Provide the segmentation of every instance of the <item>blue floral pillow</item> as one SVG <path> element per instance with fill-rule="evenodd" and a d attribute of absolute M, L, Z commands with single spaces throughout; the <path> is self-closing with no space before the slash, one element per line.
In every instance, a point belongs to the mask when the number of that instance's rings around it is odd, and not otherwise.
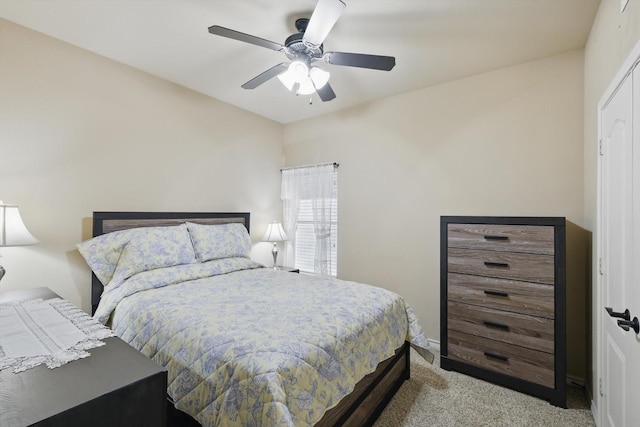
<path fill-rule="evenodd" d="M 101 282 L 104 285 L 108 284 L 112 278 L 122 251 L 131 238 L 132 234 L 132 230 L 122 230 L 98 236 L 80 243 L 76 245 L 80 253 L 96 276 Z"/>
<path fill-rule="evenodd" d="M 244 225 L 238 223 L 234 223 L 214 225 L 205 225 L 188 222 L 186 222 L 189 231 L 197 259 L 201 262 L 205 262 L 211 260 L 232 257 L 242 257 L 249 258 L 251 249 L 251 241 L 247 230 Z"/>
<path fill-rule="evenodd" d="M 138 273 L 159 268 L 195 263 L 196 260 L 192 243 L 186 224 L 182 224 L 178 226 L 160 227 L 150 227 L 131 229 L 132 235 L 128 243 L 124 246 L 115 270 L 112 280 L 124 280 Z"/>

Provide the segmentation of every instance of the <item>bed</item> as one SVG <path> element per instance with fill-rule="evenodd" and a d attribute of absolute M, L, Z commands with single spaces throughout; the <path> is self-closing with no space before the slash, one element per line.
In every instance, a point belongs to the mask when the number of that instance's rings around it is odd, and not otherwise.
<path fill-rule="evenodd" d="M 111 327 L 120 337 L 168 370 L 169 420 L 178 425 L 229 426 L 297 426 L 372 425 L 397 390 L 410 374 L 410 345 L 428 360 L 432 360 L 427 340 L 411 309 L 398 295 L 380 288 L 353 282 L 274 270 L 250 260 L 249 213 L 109 212 L 93 212 L 93 239 L 80 243 L 78 248 L 92 270 L 92 308 L 97 319 Z"/>

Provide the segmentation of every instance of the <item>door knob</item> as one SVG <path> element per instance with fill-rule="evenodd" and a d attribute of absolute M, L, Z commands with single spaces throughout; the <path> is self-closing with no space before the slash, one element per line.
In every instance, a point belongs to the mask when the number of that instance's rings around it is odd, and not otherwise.
<path fill-rule="evenodd" d="M 634 330 L 636 334 L 640 333 L 640 322 L 637 317 L 634 317 L 633 320 L 618 320 L 617 322 L 618 326 L 625 330 L 625 331 L 629 331 L 630 328 Z"/>
<path fill-rule="evenodd" d="M 614 312 L 612 308 L 610 307 L 605 307 L 605 309 L 611 317 L 624 319 L 624 320 L 628 321 L 631 319 L 629 310 L 627 309 L 622 313 L 618 312 Z"/>

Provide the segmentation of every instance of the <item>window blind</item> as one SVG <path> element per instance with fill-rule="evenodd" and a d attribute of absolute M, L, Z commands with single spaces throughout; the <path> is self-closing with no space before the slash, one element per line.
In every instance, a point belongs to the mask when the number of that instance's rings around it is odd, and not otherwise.
<path fill-rule="evenodd" d="M 313 218 L 312 204 L 311 200 L 302 200 L 300 206 L 298 217 L 298 226 L 296 232 L 295 263 L 295 267 L 304 272 L 314 272 L 315 253 L 316 247 L 315 222 Z M 330 275 L 335 277 L 337 274 L 337 238 L 338 234 L 337 211 L 338 204 L 337 197 L 331 199 L 331 225 L 330 248 Z M 335 189 L 334 194 L 337 195 L 337 178 L 335 181 Z"/>

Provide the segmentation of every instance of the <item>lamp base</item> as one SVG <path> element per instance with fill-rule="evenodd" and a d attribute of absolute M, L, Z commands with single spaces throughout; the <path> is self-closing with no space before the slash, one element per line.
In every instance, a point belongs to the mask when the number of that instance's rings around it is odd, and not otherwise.
<path fill-rule="evenodd" d="M 277 269 L 277 259 L 278 251 L 277 244 L 278 243 L 274 242 L 272 250 L 273 260 L 273 269 Z"/>

